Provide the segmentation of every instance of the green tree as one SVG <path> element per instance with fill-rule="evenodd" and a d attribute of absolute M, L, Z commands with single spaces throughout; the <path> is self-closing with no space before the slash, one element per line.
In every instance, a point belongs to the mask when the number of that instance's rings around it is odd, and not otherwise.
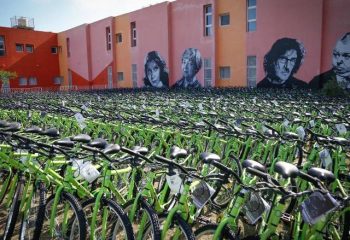
<path fill-rule="evenodd" d="M 17 77 L 17 73 L 15 72 L 8 71 L 2 70 L 0 70 L 0 80 L 2 84 L 2 86 L 7 85 L 8 85 L 10 80 L 15 78 Z"/>

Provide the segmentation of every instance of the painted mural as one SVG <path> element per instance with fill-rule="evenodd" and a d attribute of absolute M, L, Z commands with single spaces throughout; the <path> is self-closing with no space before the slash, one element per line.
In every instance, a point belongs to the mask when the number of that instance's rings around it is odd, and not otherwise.
<path fill-rule="evenodd" d="M 341 88 L 350 90 L 350 32 L 345 33 L 337 42 L 333 50 L 332 59 L 332 68 L 329 70 L 321 74 L 316 76 L 312 79 L 310 83 L 310 87 L 317 89 L 321 89 L 326 82 L 333 81 L 337 83 Z"/>
<path fill-rule="evenodd" d="M 174 87 L 179 88 L 198 88 L 202 87 L 199 81 L 196 76 L 197 72 L 198 73 L 202 66 L 202 60 L 201 55 L 198 49 L 194 48 L 187 48 L 182 55 L 182 61 L 181 65 L 182 71 L 182 78 L 175 83 Z"/>
<path fill-rule="evenodd" d="M 160 54 L 156 51 L 151 51 L 146 55 L 145 59 L 144 70 L 145 74 L 144 81 L 144 86 L 146 87 L 163 88 L 167 88 L 169 85 L 169 81 L 168 70 L 166 66 L 166 62 L 161 58 Z"/>
<path fill-rule="evenodd" d="M 309 85 L 303 81 L 294 77 L 294 75 L 299 69 L 303 62 L 305 55 L 305 49 L 302 43 L 295 39 L 289 38 L 283 38 L 277 40 L 272 46 L 269 52 L 265 55 L 263 64 L 266 75 L 265 78 L 258 83 L 257 87 L 266 88 L 305 88 Z"/>

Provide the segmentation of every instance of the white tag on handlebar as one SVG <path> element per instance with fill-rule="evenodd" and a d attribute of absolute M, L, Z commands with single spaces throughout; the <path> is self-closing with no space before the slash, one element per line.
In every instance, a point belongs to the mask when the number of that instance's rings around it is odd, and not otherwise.
<path fill-rule="evenodd" d="M 176 174 L 169 176 L 171 175 L 166 175 L 166 179 L 171 191 L 173 194 L 182 193 L 184 189 L 183 188 L 183 181 L 178 173 L 178 171 L 176 170 L 173 171 L 177 173 Z"/>
<path fill-rule="evenodd" d="M 100 176 L 100 174 L 98 170 L 89 162 L 85 162 L 81 168 L 80 169 L 80 175 L 86 180 L 90 183 L 92 182 Z"/>
<path fill-rule="evenodd" d="M 199 209 L 203 208 L 207 202 L 208 202 L 215 191 L 210 185 L 203 181 L 197 181 L 192 184 L 191 187 L 192 192 L 191 197 L 195 206 Z"/>
<path fill-rule="evenodd" d="M 83 129 L 86 127 L 85 120 L 85 119 L 81 113 L 77 113 L 74 115 L 77 121 L 80 128 Z"/>
<path fill-rule="evenodd" d="M 156 109 L 155 111 L 156 117 L 159 117 L 160 112 L 159 109 Z"/>
<path fill-rule="evenodd" d="M 346 134 L 347 132 L 347 130 L 344 124 L 342 123 L 334 125 L 336 126 L 337 130 L 339 133 L 340 134 Z"/>
<path fill-rule="evenodd" d="M 326 149 L 323 149 L 323 150 L 319 152 L 319 156 L 322 163 L 322 166 L 326 169 L 332 171 L 332 168 L 333 162 L 328 149 L 324 148 Z"/>
<path fill-rule="evenodd" d="M 315 127 L 315 121 L 314 120 L 311 120 L 309 121 L 310 127 Z"/>
<path fill-rule="evenodd" d="M 288 127 L 289 123 L 289 122 L 286 118 L 283 123 L 282 122 L 283 126 Z"/>
<path fill-rule="evenodd" d="M 204 104 L 200 103 L 198 105 L 199 110 L 202 111 L 203 109 L 203 105 Z"/>
<path fill-rule="evenodd" d="M 305 137 L 305 131 L 303 127 L 301 126 L 299 126 L 296 130 L 299 137 L 299 139 L 303 140 Z"/>

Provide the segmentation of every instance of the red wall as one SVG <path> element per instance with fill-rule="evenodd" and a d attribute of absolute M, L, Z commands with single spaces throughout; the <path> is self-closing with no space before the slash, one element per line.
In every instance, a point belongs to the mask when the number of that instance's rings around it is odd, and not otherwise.
<path fill-rule="evenodd" d="M 5 56 L 0 56 L 0 68 L 3 69 L 17 72 L 18 78 L 11 81 L 10 86 L 11 88 L 36 87 L 55 87 L 53 78 L 59 75 L 59 67 L 58 54 L 51 54 L 51 47 L 57 46 L 57 34 L 49 32 L 44 32 L 29 30 L 0 27 L 0 35 L 5 36 L 5 46 L 6 52 Z M 37 85 L 33 86 L 19 86 L 19 77 L 36 77 L 37 79 Z M 34 52 L 32 53 L 25 52 L 25 44 L 29 44 L 34 45 Z M 24 52 L 16 52 L 16 43 L 24 44 Z"/>
<path fill-rule="evenodd" d="M 265 54 L 270 50 L 274 42 L 279 39 L 285 37 L 297 39 L 304 44 L 306 51 L 304 61 L 299 70 L 294 76 L 299 79 L 308 83 L 320 68 L 322 29 L 322 14 L 323 8 L 322 1 L 318 0 L 267 0 L 257 1 L 257 31 L 247 33 L 247 56 L 257 56 L 257 82 L 263 79 L 265 75 L 263 64 Z"/>

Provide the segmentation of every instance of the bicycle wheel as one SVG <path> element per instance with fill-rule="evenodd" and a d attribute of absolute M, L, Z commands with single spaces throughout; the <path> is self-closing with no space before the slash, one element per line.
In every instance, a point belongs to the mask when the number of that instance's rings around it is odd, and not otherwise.
<path fill-rule="evenodd" d="M 43 221 L 45 212 L 46 194 L 46 189 L 44 183 L 39 183 L 38 187 L 32 190 L 34 191 L 28 211 L 28 212 L 23 214 L 22 219 L 20 230 L 20 234 L 19 239 L 24 240 L 39 239 L 40 234 L 42 229 Z"/>
<path fill-rule="evenodd" d="M 5 170 L 1 170 L 0 173 L 0 204 L 2 203 L 6 196 L 8 189 L 13 178 L 13 177 L 10 171 Z"/>
<path fill-rule="evenodd" d="M 136 237 L 140 235 L 142 235 L 142 239 L 144 240 L 149 239 L 160 240 L 161 238 L 161 233 L 159 225 L 158 216 L 153 208 L 149 205 L 147 201 L 142 198 L 140 198 L 139 204 L 136 211 L 133 222 L 132 223 L 133 230 L 135 234 Z M 123 206 L 124 212 L 128 214 L 130 220 L 130 212 L 131 212 L 134 201 L 132 200 L 130 201 L 129 201 Z M 144 231 L 147 226 L 149 226 L 150 230 L 145 235 L 145 231 Z"/>
<path fill-rule="evenodd" d="M 72 195 L 66 192 L 62 192 L 56 208 L 54 209 L 54 201 L 55 195 L 51 195 L 47 200 L 45 207 L 45 211 L 41 236 L 42 239 L 72 239 L 76 240 L 78 239 L 85 240 L 87 235 L 87 221 L 81 206 L 77 199 Z M 55 216 L 54 223 L 52 229 L 50 229 L 50 221 L 51 213 L 55 210 Z"/>
<path fill-rule="evenodd" d="M 10 240 L 13 234 L 16 224 L 17 219 L 19 214 L 21 201 L 23 193 L 24 187 L 24 177 L 21 177 L 21 179 L 17 184 L 15 193 L 12 199 L 12 202 L 9 211 L 3 236 L 2 237 L 3 240 Z"/>
<path fill-rule="evenodd" d="M 94 233 L 89 233 L 94 235 L 94 239 L 123 240 L 133 240 L 134 238 L 133 229 L 128 217 L 120 206 L 114 201 L 106 198 L 102 198 L 99 207 L 95 224 L 95 229 Z M 92 198 L 82 203 L 83 210 L 89 223 L 91 227 L 91 224 L 93 209 L 95 205 L 96 198 Z M 106 223 L 104 225 L 103 220 L 106 219 Z"/>
<path fill-rule="evenodd" d="M 178 239 L 183 240 L 194 240 L 195 236 L 190 225 L 178 214 L 175 214 L 170 225 L 170 226 L 163 239 L 164 240 Z M 161 214 L 159 217 L 160 231 L 162 231 L 162 227 L 165 222 L 167 218 L 167 214 Z M 144 234 L 147 235 L 150 230 L 150 226 L 148 225 L 145 229 Z"/>
<path fill-rule="evenodd" d="M 195 238 L 198 240 L 206 240 L 213 239 L 215 232 L 218 227 L 218 225 L 216 224 L 207 224 L 197 229 L 194 234 L 195 234 Z M 226 227 L 225 227 L 222 232 L 221 237 L 220 235 L 220 240 L 223 239 L 234 240 L 236 239 L 233 233 Z"/>

